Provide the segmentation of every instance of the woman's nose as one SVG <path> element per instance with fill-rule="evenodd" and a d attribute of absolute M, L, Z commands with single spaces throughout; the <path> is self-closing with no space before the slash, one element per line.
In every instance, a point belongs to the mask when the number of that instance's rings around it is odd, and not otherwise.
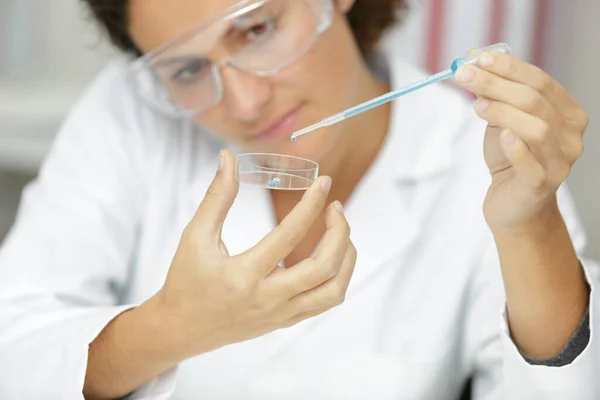
<path fill-rule="evenodd" d="M 224 102 L 233 116 L 244 122 L 251 122 L 260 118 L 263 110 L 270 100 L 272 96 L 272 89 L 271 84 L 268 79 L 255 76 L 231 66 L 223 65 L 221 69 L 224 91 Z"/>

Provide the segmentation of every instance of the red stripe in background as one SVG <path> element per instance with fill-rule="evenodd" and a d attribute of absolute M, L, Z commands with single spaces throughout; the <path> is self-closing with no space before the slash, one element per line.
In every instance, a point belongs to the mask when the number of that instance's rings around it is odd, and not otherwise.
<path fill-rule="evenodd" d="M 532 49 L 532 63 L 538 67 L 543 68 L 545 59 L 547 35 L 547 31 L 550 13 L 550 4 L 549 0 L 536 0 L 535 9 L 535 14 Z"/>
<path fill-rule="evenodd" d="M 489 39 L 490 40 L 489 45 L 501 42 L 503 41 L 503 34 L 505 25 L 506 17 L 506 0 L 491 0 L 490 14 L 490 18 L 489 20 L 490 24 Z"/>
<path fill-rule="evenodd" d="M 431 6 L 429 20 L 429 27 L 427 43 L 427 52 L 425 64 L 426 69 L 431 73 L 437 73 L 440 69 L 444 31 L 445 15 L 445 10 L 446 0 L 431 0 Z"/>

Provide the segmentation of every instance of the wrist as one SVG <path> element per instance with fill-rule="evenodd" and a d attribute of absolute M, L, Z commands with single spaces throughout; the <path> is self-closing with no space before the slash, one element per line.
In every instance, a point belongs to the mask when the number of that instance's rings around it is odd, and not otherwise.
<path fill-rule="evenodd" d="M 515 224 L 510 227 L 496 227 L 490 226 L 491 232 L 496 239 L 511 238 L 528 238 L 533 239 L 537 238 L 544 239 L 549 234 L 561 229 L 566 229 L 566 227 L 555 196 L 553 196 L 539 208 L 538 212 L 534 216 L 523 221 Z"/>
<path fill-rule="evenodd" d="M 530 356 L 541 359 L 549 358 L 559 352 L 571 337 L 585 312 L 588 303 L 587 284 L 565 222 L 555 202 L 549 202 L 530 222 L 508 229 L 492 231 L 498 252 L 506 295 L 507 313 L 513 339 L 519 348 Z"/>
<path fill-rule="evenodd" d="M 150 298 L 134 310 L 131 315 L 146 333 L 146 337 L 154 343 L 155 352 L 157 357 L 171 364 L 175 365 L 194 355 L 186 339 L 186 330 L 181 321 L 160 301 L 160 292 Z"/>
<path fill-rule="evenodd" d="M 84 389 L 85 396 L 91 398 L 119 398 L 137 389 L 172 368 L 185 359 L 184 354 L 173 339 L 172 331 L 160 312 L 157 312 L 155 297 L 138 306 L 120 314 L 111 321 L 105 327 L 89 346 L 88 362 L 85 379 Z"/>
<path fill-rule="evenodd" d="M 172 359 L 178 362 L 216 349 L 226 344 L 222 342 L 222 338 L 217 329 L 213 329 L 210 320 L 198 318 L 201 313 L 195 312 L 191 315 L 182 311 L 181 302 L 172 302 L 166 301 L 162 289 L 149 299 L 143 306 L 146 310 L 140 311 L 151 319 L 152 328 L 157 332 L 157 338 L 165 343 L 164 349 L 168 351 Z"/>

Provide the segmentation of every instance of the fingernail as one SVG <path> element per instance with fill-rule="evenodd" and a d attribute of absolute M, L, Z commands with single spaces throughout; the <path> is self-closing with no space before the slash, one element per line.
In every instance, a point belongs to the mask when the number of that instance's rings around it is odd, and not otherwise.
<path fill-rule="evenodd" d="M 510 131 L 506 131 L 503 136 L 503 140 L 506 145 L 511 146 L 515 144 L 517 140 L 517 136 Z"/>
<path fill-rule="evenodd" d="M 456 73 L 456 80 L 460 81 L 461 82 L 467 82 L 472 81 L 475 77 L 475 72 L 472 67 L 464 66 L 460 68 L 459 68 L 457 72 Z"/>
<path fill-rule="evenodd" d="M 344 211 L 343 205 L 338 201 L 335 201 L 334 204 L 334 206 L 338 212 L 343 213 Z"/>
<path fill-rule="evenodd" d="M 477 101 L 475 106 L 476 108 L 479 112 L 483 112 L 487 110 L 488 109 L 490 105 L 490 101 L 486 99 L 481 99 Z"/>
<path fill-rule="evenodd" d="M 471 48 L 467 53 L 467 55 L 473 57 L 481 53 L 482 52 L 481 48 Z"/>
<path fill-rule="evenodd" d="M 494 63 L 495 59 L 495 57 L 491 54 L 486 52 L 479 56 L 477 60 L 477 64 L 481 66 L 490 66 Z"/>
<path fill-rule="evenodd" d="M 324 193 L 328 194 L 331 188 L 332 181 L 330 177 L 325 177 L 321 180 L 320 184 L 321 188 L 322 189 Z"/>
<path fill-rule="evenodd" d="M 219 172 L 223 168 L 225 160 L 225 154 L 224 150 L 221 150 L 219 154 L 218 167 Z"/>

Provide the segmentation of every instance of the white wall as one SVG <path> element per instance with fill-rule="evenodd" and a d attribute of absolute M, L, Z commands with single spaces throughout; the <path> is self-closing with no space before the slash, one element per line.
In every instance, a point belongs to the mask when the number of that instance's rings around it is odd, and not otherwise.
<path fill-rule="evenodd" d="M 84 86 L 104 66 L 106 61 L 113 53 L 94 25 L 90 23 L 81 0 L 0 0 L 0 168 L 8 168 L 35 173 L 59 125 Z"/>
<path fill-rule="evenodd" d="M 550 23 L 552 37 L 550 41 L 553 51 L 548 52 L 547 64 L 552 75 L 571 92 L 590 116 L 591 120 L 585 139 L 585 151 L 583 157 L 577 164 L 568 182 L 577 202 L 588 236 L 588 254 L 600 260 L 600 78 L 598 74 L 600 63 L 600 0 L 552 0 L 553 13 Z"/>
<path fill-rule="evenodd" d="M 100 34 L 88 20 L 80 0 L 0 0 L 0 239 L 12 221 L 22 187 L 37 170 L 59 125 L 82 89 L 101 68 L 113 53 Z"/>
<path fill-rule="evenodd" d="M 93 76 L 104 63 L 109 52 L 108 47 L 95 26 L 89 23 L 89 13 L 81 0 L 0 0 L 0 55 L 0 82 L 7 83 L 31 84 L 36 83 L 46 85 L 52 82 L 58 82 L 72 86 L 79 86 Z"/>

